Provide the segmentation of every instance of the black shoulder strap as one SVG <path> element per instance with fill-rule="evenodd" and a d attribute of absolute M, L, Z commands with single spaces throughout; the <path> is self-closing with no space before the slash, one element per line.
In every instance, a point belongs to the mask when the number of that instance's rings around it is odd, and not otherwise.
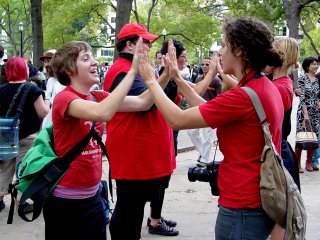
<path fill-rule="evenodd" d="M 109 161 L 109 158 L 108 153 L 106 147 L 102 141 L 102 139 L 98 133 L 94 130 L 93 131 L 93 138 L 96 139 L 96 140 L 100 146 L 103 152 L 106 156 L 108 161 Z M 108 179 L 110 196 L 111 196 L 111 200 L 113 203 L 113 196 L 112 183 L 111 172 L 110 161 L 109 164 L 109 174 Z M 91 93 L 93 100 L 96 101 L 95 95 Z"/>
<path fill-rule="evenodd" d="M 20 93 L 23 89 L 27 82 L 25 82 L 21 84 L 17 90 L 13 98 L 7 111 L 6 116 L 8 117 L 12 111 L 17 98 L 18 97 Z M 20 101 L 19 106 L 21 102 L 22 101 Z"/>

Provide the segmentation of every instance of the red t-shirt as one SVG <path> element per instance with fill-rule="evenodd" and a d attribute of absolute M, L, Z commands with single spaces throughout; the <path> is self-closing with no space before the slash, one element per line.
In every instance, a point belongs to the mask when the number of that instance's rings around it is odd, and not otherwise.
<path fill-rule="evenodd" d="M 282 77 L 273 81 L 273 82 L 277 88 L 281 96 L 283 102 L 284 108 L 285 111 L 289 110 L 292 106 L 293 96 L 293 85 L 292 80 L 288 77 Z"/>
<path fill-rule="evenodd" d="M 149 180 L 171 175 L 176 166 L 172 129 L 165 120 L 158 109 L 151 109 L 153 110 L 138 112 L 117 112 L 114 116 L 107 124 L 107 136 L 106 141 L 111 169 L 111 175 L 113 179 L 122 180 Z M 119 56 L 115 62 L 106 74 L 104 86 L 105 90 L 108 91 L 119 74 L 128 71 L 131 66 L 131 62 Z M 141 78 L 137 77 L 135 83 L 143 82 Z"/>
<path fill-rule="evenodd" d="M 66 111 L 69 103 L 76 99 L 82 98 L 83 99 L 92 101 L 92 95 L 84 95 L 75 91 L 74 89 L 68 86 L 61 92 L 57 94 L 54 100 L 52 114 L 54 130 L 54 149 L 57 156 L 61 157 L 79 142 L 89 133 L 92 123 L 92 121 L 85 120 L 72 117 L 66 115 Z M 98 184 L 102 175 L 102 151 L 96 140 L 92 138 L 87 146 L 84 150 L 70 165 L 68 170 L 59 183 L 59 185 L 70 188 L 88 188 Z M 92 91 L 98 102 L 102 100 L 109 94 L 103 91 Z M 103 122 L 96 122 L 95 129 L 100 136 L 102 136 L 104 129 Z"/>
<path fill-rule="evenodd" d="M 218 184 L 220 191 L 219 204 L 226 207 L 233 208 L 256 208 L 261 206 L 259 187 L 260 177 L 260 159 L 265 141 L 258 116 L 249 97 L 239 86 L 218 96 L 214 99 L 200 106 L 200 111 L 204 119 L 210 127 L 217 128 L 217 133 L 220 149 L 224 156 L 224 158 L 219 167 Z M 270 129 L 277 151 L 280 152 L 281 144 L 281 129 L 283 118 L 283 106 L 280 94 L 272 82 L 264 76 L 250 81 L 245 85 L 256 91 L 261 101 L 266 113 L 267 119 L 270 124 Z M 246 79 L 253 75 L 253 73 L 249 73 Z"/>

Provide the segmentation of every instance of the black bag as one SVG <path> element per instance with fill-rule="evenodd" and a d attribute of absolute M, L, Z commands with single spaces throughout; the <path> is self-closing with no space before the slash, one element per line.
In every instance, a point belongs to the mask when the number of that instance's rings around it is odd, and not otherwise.
<path fill-rule="evenodd" d="M 105 211 L 106 220 L 106 224 L 109 224 L 111 217 L 112 211 L 110 205 L 110 203 L 108 195 L 108 186 L 107 181 L 103 180 L 101 180 L 99 186 L 99 192 L 101 197 L 104 213 Z"/>

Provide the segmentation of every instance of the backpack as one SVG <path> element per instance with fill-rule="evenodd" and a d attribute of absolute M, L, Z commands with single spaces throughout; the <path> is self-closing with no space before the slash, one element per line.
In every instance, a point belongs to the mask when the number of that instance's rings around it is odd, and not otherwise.
<path fill-rule="evenodd" d="M 305 240 L 306 226 L 307 217 L 306 210 L 300 191 L 289 173 L 283 164 L 283 160 L 276 150 L 272 140 L 271 134 L 269 130 L 269 124 L 266 119 L 266 115 L 259 98 L 255 91 L 247 87 L 241 87 L 249 96 L 259 117 L 265 139 L 265 146 L 261 157 L 260 184 L 260 191 L 262 206 L 268 216 L 286 230 L 284 239 L 289 240 Z"/>
<path fill-rule="evenodd" d="M 103 151 L 106 155 L 108 157 L 106 149 L 101 138 L 94 129 L 95 123 L 93 122 L 89 133 L 76 145 L 62 157 L 57 157 L 53 149 L 53 127 L 51 123 L 42 129 L 36 138 L 33 145 L 26 154 L 23 160 L 19 164 L 17 170 L 17 178 L 16 182 L 10 185 L 9 192 L 11 195 L 11 203 L 7 223 L 11 224 L 13 219 L 14 207 L 14 202 L 17 197 L 17 193 L 18 191 L 22 192 L 18 207 L 18 213 L 21 218 L 27 222 L 31 222 L 40 216 L 45 201 L 59 181 L 68 169 L 70 164 L 85 148 L 92 137 L 97 140 Z M 31 219 L 26 216 L 22 206 L 29 198 L 34 202 L 33 211 L 33 215 Z M 108 182 L 111 187 L 111 175 Z M 110 192 L 112 198 L 112 192 L 110 187 Z"/>
<path fill-rule="evenodd" d="M 0 146 L 1 144 L 0 153 L 0 160 L 6 161 L 14 158 L 18 156 L 19 152 L 19 138 L 20 122 L 19 118 L 21 113 L 29 91 L 30 91 L 32 85 L 26 81 L 25 83 L 21 84 L 14 96 L 12 100 L 8 110 L 6 116 L 0 117 Z M 16 102 L 18 95 L 19 97 L 21 90 L 23 94 L 21 98 L 14 117 L 9 116 L 13 112 L 13 108 Z"/>

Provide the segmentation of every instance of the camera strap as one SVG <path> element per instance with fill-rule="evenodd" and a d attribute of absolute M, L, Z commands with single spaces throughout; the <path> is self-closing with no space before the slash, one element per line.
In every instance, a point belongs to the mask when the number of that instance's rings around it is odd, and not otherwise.
<path fill-rule="evenodd" d="M 217 150 L 219 143 L 218 139 L 217 141 L 214 141 L 215 145 L 215 150 L 213 160 L 213 162 L 215 162 Z"/>

